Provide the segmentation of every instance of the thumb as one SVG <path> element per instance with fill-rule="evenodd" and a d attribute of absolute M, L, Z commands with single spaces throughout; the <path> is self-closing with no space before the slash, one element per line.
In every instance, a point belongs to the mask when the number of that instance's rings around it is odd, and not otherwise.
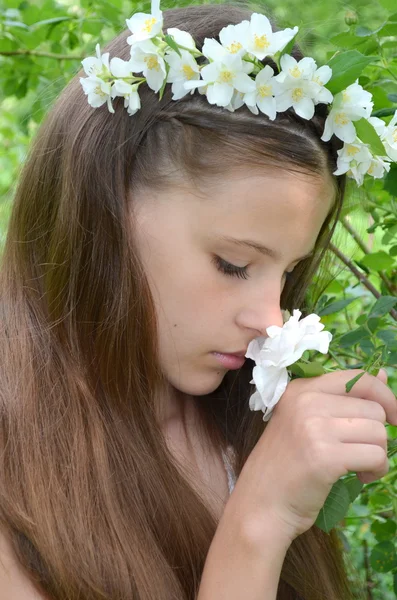
<path fill-rule="evenodd" d="M 388 376 L 388 375 L 385 369 L 381 368 L 376 376 L 377 377 L 384 383 L 387 384 Z"/>

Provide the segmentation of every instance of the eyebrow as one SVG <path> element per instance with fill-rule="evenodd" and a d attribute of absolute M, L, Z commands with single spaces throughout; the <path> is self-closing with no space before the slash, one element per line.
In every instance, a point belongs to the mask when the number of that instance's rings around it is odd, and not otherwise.
<path fill-rule="evenodd" d="M 250 248 L 255 250 L 259 252 L 264 255 L 268 256 L 272 258 L 276 261 L 281 262 L 282 258 L 278 252 L 252 240 L 243 239 L 239 239 L 224 235 L 220 236 L 217 236 L 217 240 L 232 243 L 236 245 Z M 293 262 L 299 261 L 308 258 L 314 254 L 314 247 L 309 253 L 296 259 Z"/>

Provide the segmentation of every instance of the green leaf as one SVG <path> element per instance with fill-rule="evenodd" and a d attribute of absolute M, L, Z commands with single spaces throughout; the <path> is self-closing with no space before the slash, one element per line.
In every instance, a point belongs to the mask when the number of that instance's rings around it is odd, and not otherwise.
<path fill-rule="evenodd" d="M 391 500 L 387 492 L 375 492 L 370 495 L 369 502 L 370 507 L 377 511 L 386 509 L 390 506 Z"/>
<path fill-rule="evenodd" d="M 361 373 L 360 373 L 352 379 L 347 382 L 345 386 L 346 392 L 347 393 L 349 393 L 354 385 L 365 373 L 364 371 Z"/>
<path fill-rule="evenodd" d="M 365 41 L 352 34 L 351 32 L 343 32 L 331 37 L 330 40 L 334 45 L 345 49 L 352 48 L 362 45 Z"/>
<path fill-rule="evenodd" d="M 321 311 L 317 313 L 319 316 L 323 316 L 331 314 L 340 311 L 350 304 L 352 302 L 358 298 L 356 297 L 349 297 L 351 298 L 342 299 L 327 305 Z"/>
<path fill-rule="evenodd" d="M 316 362 L 305 363 L 302 361 L 298 361 L 292 365 L 287 368 L 293 372 L 293 367 L 297 368 L 301 372 L 303 377 L 315 377 L 324 374 L 325 370 L 321 364 Z M 293 374 L 301 374 L 297 372 Z"/>
<path fill-rule="evenodd" d="M 320 511 L 315 523 L 318 527 L 327 533 L 341 521 L 345 515 L 350 505 L 350 498 L 348 490 L 343 480 L 339 479 L 332 487 L 328 495 L 323 507 Z"/>
<path fill-rule="evenodd" d="M 369 317 L 380 317 L 388 313 L 397 303 L 397 297 L 391 296 L 380 296 L 374 304 L 370 310 Z"/>
<path fill-rule="evenodd" d="M 372 112 L 371 116 L 376 117 L 385 117 L 392 116 L 395 114 L 395 110 L 397 110 L 393 107 L 389 107 L 391 108 L 383 108 Z"/>
<path fill-rule="evenodd" d="M 287 367 L 287 370 L 294 375 L 295 375 L 302 378 L 305 376 L 304 373 L 304 372 L 300 367 L 298 363 L 294 363 L 294 364 Z"/>
<path fill-rule="evenodd" d="M 359 480 L 357 476 L 353 476 L 355 477 L 350 477 L 343 480 L 347 489 L 349 494 L 350 502 L 353 502 L 357 497 L 360 493 L 362 489 L 364 484 Z"/>
<path fill-rule="evenodd" d="M 397 329 L 393 329 L 389 328 L 391 329 L 385 329 L 377 331 L 376 334 L 377 338 L 378 338 L 385 343 L 389 350 L 397 350 Z"/>
<path fill-rule="evenodd" d="M 328 64 L 331 68 L 333 72 L 331 80 L 327 83 L 327 87 L 334 95 L 340 92 L 350 85 L 354 83 L 361 74 L 365 67 L 374 62 L 378 61 L 380 57 L 374 56 L 366 56 L 354 49 L 345 52 L 341 52 L 329 60 Z"/>
<path fill-rule="evenodd" d="M 370 148 L 374 155 L 386 156 L 386 151 L 383 144 L 378 135 L 375 129 L 371 123 L 367 119 L 363 118 L 354 123 L 356 130 L 357 135 L 362 142 L 370 145 Z"/>
<path fill-rule="evenodd" d="M 28 30 L 30 29 L 29 26 L 22 22 L 15 21 L 11 20 L 4 20 L 3 23 L 3 25 L 10 27 L 16 27 Z"/>
<path fill-rule="evenodd" d="M 390 10 L 395 10 L 395 0 L 378 0 L 379 3 L 387 10 L 392 11 Z"/>
<path fill-rule="evenodd" d="M 375 572 L 384 573 L 391 571 L 397 565 L 395 545 L 390 541 L 384 541 L 377 544 L 373 549 L 370 556 L 370 563 Z"/>
<path fill-rule="evenodd" d="M 362 339 L 369 336 L 368 332 L 365 328 L 361 327 L 342 335 L 339 341 L 339 345 L 346 347 L 350 347 L 358 343 Z"/>
<path fill-rule="evenodd" d="M 392 195 L 392 196 L 397 197 L 397 164 L 393 163 L 392 162 L 391 167 L 389 173 L 386 175 L 384 183 L 384 189 Z"/>
<path fill-rule="evenodd" d="M 395 245 L 391 247 L 389 251 L 390 256 L 397 256 L 397 245 Z"/>
<path fill-rule="evenodd" d="M 380 318 L 376 317 L 369 317 L 367 323 L 368 327 L 371 332 L 375 332 L 380 322 Z"/>
<path fill-rule="evenodd" d="M 395 261 L 384 251 L 380 249 L 380 251 L 366 255 L 362 258 L 361 262 L 365 265 L 371 269 L 375 271 L 380 271 L 392 267 Z"/>
<path fill-rule="evenodd" d="M 168 34 L 167 33 L 164 37 L 164 38 L 166 42 L 180 57 L 182 56 L 179 47 L 172 36 Z"/>
<path fill-rule="evenodd" d="M 371 526 L 371 530 L 374 534 L 378 542 L 384 541 L 388 541 L 394 537 L 396 533 L 397 529 L 397 525 L 395 521 L 389 519 L 385 522 L 381 523 L 383 522 L 375 521 Z"/>
<path fill-rule="evenodd" d="M 397 23 L 389 23 L 382 27 L 378 34 L 381 37 L 397 36 Z"/>
<path fill-rule="evenodd" d="M 61 17 L 56 17 L 47 19 L 40 21 L 37 22 L 31 25 L 32 30 L 33 29 L 37 29 L 44 26 L 57 24 L 61 22 L 73 20 L 76 18 L 74 17 L 67 16 L 63 16 Z"/>
<path fill-rule="evenodd" d="M 390 227 L 382 238 L 381 243 L 386 245 L 392 242 L 397 239 L 397 222 L 395 226 Z"/>
<path fill-rule="evenodd" d="M 360 325 L 364 325 L 362 324 L 366 323 L 367 319 L 368 318 L 366 314 L 361 314 L 356 320 L 356 324 L 360 326 Z"/>

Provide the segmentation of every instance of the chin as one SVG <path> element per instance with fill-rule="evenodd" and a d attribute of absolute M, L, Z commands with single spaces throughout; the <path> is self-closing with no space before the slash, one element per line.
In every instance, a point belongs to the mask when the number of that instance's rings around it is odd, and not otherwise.
<path fill-rule="evenodd" d="M 225 369 L 218 368 L 205 376 L 202 374 L 192 374 L 190 377 L 185 373 L 182 381 L 171 378 L 169 379 L 172 385 L 181 392 L 193 396 L 203 396 L 214 392 L 219 386 L 228 371 Z"/>

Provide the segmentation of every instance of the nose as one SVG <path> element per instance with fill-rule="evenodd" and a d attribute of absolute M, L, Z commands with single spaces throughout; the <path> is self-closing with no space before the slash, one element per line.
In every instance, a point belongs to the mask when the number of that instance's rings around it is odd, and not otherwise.
<path fill-rule="evenodd" d="M 264 297 L 262 302 L 251 303 L 251 305 L 247 305 L 239 312 L 237 320 L 238 325 L 242 328 L 251 330 L 252 337 L 267 336 L 266 329 L 271 326 L 283 327 L 284 322 L 283 318 L 283 314 L 280 307 L 280 298 L 276 299 L 268 298 Z"/>

